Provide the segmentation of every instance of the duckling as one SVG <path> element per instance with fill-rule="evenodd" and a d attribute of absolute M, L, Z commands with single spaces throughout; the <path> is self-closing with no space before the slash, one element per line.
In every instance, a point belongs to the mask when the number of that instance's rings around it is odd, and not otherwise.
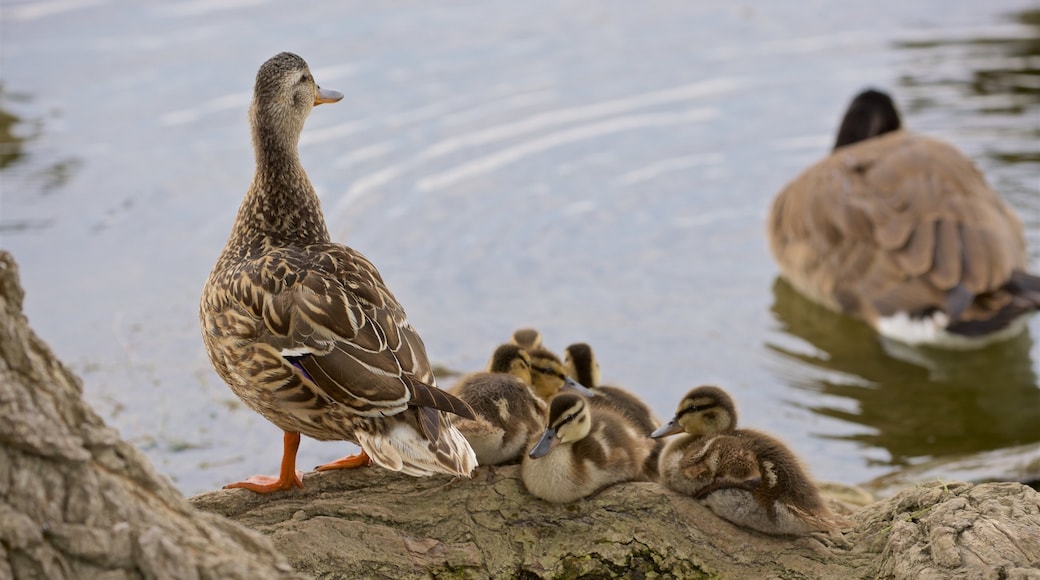
<path fill-rule="evenodd" d="M 659 464 L 660 482 L 668 488 L 700 500 L 718 516 L 739 525 L 774 535 L 800 535 L 835 529 L 838 522 L 820 496 L 816 486 L 793 453 L 778 440 L 757 431 L 736 428 L 737 416 L 733 401 L 725 391 L 713 386 L 701 386 L 692 390 L 683 398 L 673 419 L 650 435 L 653 439 L 684 432 L 682 436 L 670 441 L 660 453 Z"/>
<path fill-rule="evenodd" d="M 464 436 L 452 425 L 447 413 L 476 418 L 467 404 L 437 388 L 423 342 L 374 265 L 356 250 L 331 242 L 317 196 L 299 159 L 298 143 L 305 121 L 314 106 L 339 101 L 343 94 L 319 87 L 302 57 L 283 52 L 265 62 L 258 71 L 250 114 L 256 170 L 227 242 L 205 284 L 200 305 L 200 318 L 206 350 L 216 371 L 243 402 L 284 431 L 282 465 L 278 477 L 257 476 L 225 486 L 265 493 L 302 486 L 302 474 L 294 468 L 301 434 L 320 440 L 346 440 L 360 445 L 361 453 L 318 467 L 321 471 L 374 464 L 418 477 L 440 473 L 468 477 L 478 461 Z"/>
<path fill-rule="evenodd" d="M 833 151 L 788 184 L 774 199 L 767 224 L 770 248 L 784 278 L 803 295 L 831 309 L 865 321 L 882 335 L 906 343 L 968 349 L 1017 334 L 1025 326 L 1024 315 L 1040 308 L 1040 276 L 1026 272 L 1028 254 L 1021 222 L 970 160 L 947 143 L 903 130 L 900 116 L 889 94 L 869 89 L 855 97 L 844 116 Z"/>
<path fill-rule="evenodd" d="M 648 436 L 661 423 L 649 407 L 635 395 L 623 388 L 601 384 L 599 364 L 591 347 L 585 343 L 574 343 L 564 349 L 564 360 L 563 365 L 565 373 L 596 394 L 595 404 L 609 403 L 639 426 Z"/>
<path fill-rule="evenodd" d="M 591 390 L 577 382 L 566 374 L 563 364 L 557 355 L 545 348 L 540 347 L 528 350 L 531 360 L 531 384 L 533 392 L 545 401 L 549 401 L 562 390 L 575 391 L 587 397 L 591 397 L 595 395 Z"/>
<path fill-rule="evenodd" d="M 511 343 L 497 347 L 492 357 L 487 372 L 473 373 L 462 378 L 451 392 L 469 405 L 477 415 L 477 419 L 460 419 L 453 422 L 473 447 L 479 465 L 496 465 L 518 462 L 526 448 L 528 441 L 543 430 L 547 407 L 545 402 L 533 394 L 530 388 L 529 356 L 523 348 Z"/>
<path fill-rule="evenodd" d="M 621 415 L 606 408 L 593 408 L 587 404 L 587 398 L 576 392 L 563 392 L 554 397 L 550 403 L 547 427 L 523 459 L 521 465 L 521 478 L 529 493 L 552 503 L 568 503 L 591 495 L 611 485 L 625 481 L 648 481 L 644 468 L 653 443 L 639 432 L 638 427 Z"/>
<path fill-rule="evenodd" d="M 537 329 L 531 328 L 521 328 L 514 331 L 511 337 L 511 342 L 528 350 L 534 350 L 542 347 L 542 335 Z"/>

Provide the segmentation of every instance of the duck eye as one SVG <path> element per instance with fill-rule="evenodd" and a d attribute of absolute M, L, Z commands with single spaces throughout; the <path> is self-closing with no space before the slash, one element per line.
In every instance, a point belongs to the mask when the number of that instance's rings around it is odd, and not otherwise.
<path fill-rule="evenodd" d="M 308 82 L 310 80 L 310 76 L 309 75 L 305 73 L 306 74 L 301 75 L 299 82 L 302 83 Z"/>

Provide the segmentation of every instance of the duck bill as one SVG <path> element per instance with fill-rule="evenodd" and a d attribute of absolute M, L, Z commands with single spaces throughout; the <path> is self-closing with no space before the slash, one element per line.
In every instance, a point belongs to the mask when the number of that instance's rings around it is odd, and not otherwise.
<path fill-rule="evenodd" d="M 673 419 L 650 434 L 650 438 L 655 439 L 675 434 L 684 430 L 677 420 L 673 418 Z"/>
<path fill-rule="evenodd" d="M 316 106 L 321 104 L 338 102 L 340 100 L 344 97 L 343 93 L 330 89 L 324 89 L 319 87 L 317 93 L 314 105 Z"/>
<path fill-rule="evenodd" d="M 560 390 L 570 390 L 589 398 L 596 396 L 596 392 L 592 390 L 571 378 L 567 376 L 563 377 L 564 383 Z"/>
<path fill-rule="evenodd" d="M 533 459 L 537 459 L 544 456 L 559 443 L 559 439 L 555 430 L 556 429 L 546 429 L 537 443 L 533 446 L 529 452 L 529 457 Z"/>

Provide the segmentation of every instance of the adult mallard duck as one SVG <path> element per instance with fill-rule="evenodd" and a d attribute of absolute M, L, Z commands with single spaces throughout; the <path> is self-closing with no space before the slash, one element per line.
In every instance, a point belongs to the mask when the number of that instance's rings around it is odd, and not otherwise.
<path fill-rule="evenodd" d="M 361 453 L 318 467 L 324 470 L 374 464 L 416 476 L 441 473 L 468 477 L 476 463 L 475 453 L 444 412 L 474 418 L 472 410 L 463 402 L 438 389 L 422 341 L 373 264 L 355 250 L 330 241 L 317 196 L 301 164 L 297 146 L 306 119 L 315 105 L 340 101 L 342 94 L 318 87 L 302 57 L 283 52 L 264 63 L 257 74 L 250 116 L 257 168 L 227 243 L 203 289 L 200 314 L 204 342 L 213 367 L 242 401 L 284 431 L 284 449 L 279 477 L 259 476 L 225 486 L 247 488 L 259 493 L 302 487 L 301 473 L 294 469 L 301 434 L 320 440 L 347 440 L 361 445 Z"/>
<path fill-rule="evenodd" d="M 521 465 L 521 478 L 530 494 L 552 503 L 568 503 L 591 495 L 611 485 L 625 481 L 645 481 L 650 479 L 644 470 L 654 443 L 639 431 L 638 427 L 622 415 L 605 408 L 592 408 L 587 397 L 575 392 L 562 392 L 551 400 L 546 428 L 523 459 Z"/>
<path fill-rule="evenodd" d="M 477 419 L 460 419 L 454 423 L 471 444 L 480 465 L 496 465 L 519 462 L 530 439 L 544 428 L 547 405 L 530 390 L 530 357 L 524 348 L 513 344 L 506 344 L 497 348 L 493 354 L 487 371 L 465 375 L 450 391 L 471 406 L 477 415 Z"/>
<path fill-rule="evenodd" d="M 713 386 L 700 386 L 690 391 L 680 402 L 675 417 L 652 434 L 653 439 L 684 432 L 666 444 L 659 457 L 659 481 L 668 488 L 700 500 L 718 516 L 739 525 L 770 534 L 785 535 L 804 535 L 812 532 L 834 530 L 838 522 L 820 496 L 816 486 L 793 453 L 781 442 L 766 434 L 746 429 L 736 429 L 737 415 L 732 399 L 724 390 Z"/>
<path fill-rule="evenodd" d="M 774 199 L 767 226 L 770 247 L 784 277 L 803 295 L 836 311 L 864 320 L 881 334 L 906 343 L 970 348 L 1017 333 L 1024 325 L 1021 316 L 1040 307 L 1040 277 L 1025 272 L 1028 256 L 1021 222 L 972 163 L 949 144 L 902 130 L 902 122 L 890 96 L 870 89 L 857 96 L 846 111 L 833 152 L 795 178 Z"/>

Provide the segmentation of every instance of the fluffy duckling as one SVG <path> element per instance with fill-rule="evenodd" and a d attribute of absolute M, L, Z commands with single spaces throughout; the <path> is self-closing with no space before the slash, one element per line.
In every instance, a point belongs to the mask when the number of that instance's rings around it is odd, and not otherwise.
<path fill-rule="evenodd" d="M 770 534 L 783 535 L 799 535 L 835 529 L 837 522 L 820 496 L 816 487 L 792 452 L 778 440 L 760 432 L 736 428 L 737 414 L 732 400 L 726 392 L 714 386 L 701 386 L 692 390 L 682 399 L 674 418 L 651 435 L 655 439 L 683 431 L 683 435 L 668 442 L 659 456 L 660 482 L 668 488 L 701 500 L 717 515 L 736 524 Z"/>
<path fill-rule="evenodd" d="M 511 342 L 528 350 L 534 350 L 542 347 L 542 335 L 537 329 L 531 328 L 521 328 L 514 331 L 511 337 Z"/>
<path fill-rule="evenodd" d="M 469 476 L 477 459 L 463 435 L 451 424 L 447 412 L 474 419 L 473 411 L 462 401 L 438 389 L 422 341 L 373 264 L 352 248 L 331 242 L 317 196 L 299 160 L 298 143 L 304 124 L 314 105 L 339 101 L 341 93 L 318 87 L 305 61 L 295 54 L 282 53 L 265 62 L 258 71 L 250 114 L 256 170 L 227 242 L 202 291 L 200 318 L 206 350 L 217 372 L 244 403 L 284 431 L 284 447 L 279 477 L 258 476 L 228 485 L 264 493 L 302 486 L 301 474 L 294 468 L 301 434 L 320 440 L 345 440 L 361 445 L 361 453 L 317 468 L 323 470 L 374 464 L 415 476 L 442 474 Z"/>
<path fill-rule="evenodd" d="M 471 444 L 480 465 L 496 465 L 519 462 L 530 438 L 543 431 L 547 404 L 532 393 L 530 387 L 530 357 L 522 347 L 508 343 L 497 348 L 491 358 L 488 372 L 473 373 L 462 378 L 451 392 L 468 404 L 478 416 L 474 419 L 458 419 L 453 422 Z"/>
<path fill-rule="evenodd" d="M 576 392 L 563 392 L 553 398 L 550 404 L 547 427 L 522 460 L 520 477 L 530 493 L 551 503 L 568 503 L 591 495 L 611 485 L 625 481 L 648 481 L 644 468 L 654 443 L 640 432 L 637 426 L 623 416 L 606 408 L 594 408 L 587 404 L 588 398 Z"/>
<path fill-rule="evenodd" d="M 1024 315 L 1040 308 L 1040 276 L 1027 273 L 1028 254 L 1021 222 L 970 160 L 947 143 L 903 130 L 899 114 L 889 95 L 869 89 L 855 97 L 844 116 L 833 151 L 786 186 L 774 199 L 767 225 L 770 248 L 784 278 L 802 294 L 831 309 L 861 319 L 876 329 L 880 334 L 902 342 L 960 348 L 973 347 L 1014 335 L 1024 327 Z"/>
<path fill-rule="evenodd" d="M 620 412 L 633 421 L 649 436 L 661 422 L 641 399 L 623 388 L 601 384 L 600 366 L 591 347 L 585 343 L 574 343 L 565 348 L 563 365 L 565 373 L 596 394 L 594 405 L 603 402 L 611 404 Z"/>
<path fill-rule="evenodd" d="M 587 397 L 595 396 L 593 392 L 567 375 L 563 363 L 557 355 L 545 348 L 541 347 L 528 350 L 531 360 L 531 386 L 536 395 L 548 402 L 562 390 L 575 391 Z"/>

